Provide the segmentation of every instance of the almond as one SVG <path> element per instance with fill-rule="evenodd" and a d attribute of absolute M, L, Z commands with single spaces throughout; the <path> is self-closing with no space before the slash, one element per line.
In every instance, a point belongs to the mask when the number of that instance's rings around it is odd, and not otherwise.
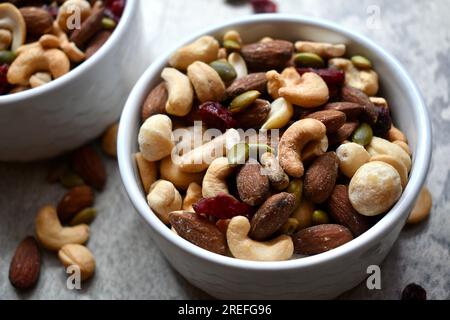
<path fill-rule="evenodd" d="M 41 261 L 41 257 L 37 242 L 34 238 L 30 236 L 24 239 L 19 245 L 16 250 L 10 265 L 9 274 L 9 279 L 11 283 L 15 288 L 24 290 L 32 288 L 36 284 L 39 277 Z"/>
<path fill-rule="evenodd" d="M 237 114 L 235 118 L 238 122 L 238 127 L 245 129 L 251 129 L 249 128 L 259 129 L 263 125 L 269 114 L 271 109 L 270 106 L 270 102 L 266 100 L 261 99 L 257 99 L 252 105 L 248 107 L 243 111 Z"/>
<path fill-rule="evenodd" d="M 364 106 L 357 103 L 349 102 L 333 102 L 335 103 L 330 103 L 325 106 L 323 110 L 334 110 L 344 112 L 347 118 L 347 119 L 351 119 L 359 117 L 359 115 L 363 112 L 364 108 Z"/>
<path fill-rule="evenodd" d="M 376 124 L 379 115 L 377 107 L 373 104 L 368 96 L 362 91 L 358 89 L 348 86 L 344 86 L 341 91 L 342 99 L 347 102 L 350 102 L 362 105 L 363 107 L 364 120 L 370 124 Z"/>
<path fill-rule="evenodd" d="M 340 128 L 335 132 L 329 135 L 328 136 L 329 146 L 334 146 L 340 144 L 349 138 L 359 125 L 359 123 L 357 122 L 347 122 Z"/>
<path fill-rule="evenodd" d="M 25 21 L 26 27 L 28 34 L 38 37 L 51 32 L 53 27 L 53 18 L 50 13 L 46 10 L 38 7 L 33 7 L 23 7 L 19 9 Z"/>
<path fill-rule="evenodd" d="M 320 121 L 325 125 L 327 129 L 327 133 L 331 133 L 335 132 L 345 124 L 346 120 L 346 116 L 343 112 L 335 110 L 322 110 L 324 111 L 320 111 L 312 113 L 307 116 L 307 118 L 311 118 Z"/>
<path fill-rule="evenodd" d="M 57 211 L 59 219 L 63 223 L 69 222 L 75 215 L 84 209 L 92 206 L 94 202 L 94 193 L 91 187 L 87 186 L 82 186 L 73 188 L 66 193 L 58 204 Z"/>
<path fill-rule="evenodd" d="M 336 248 L 354 239 L 351 233 L 346 227 L 335 224 L 325 224 L 308 228 L 300 231 L 293 236 L 294 248 L 295 253 L 305 255 L 313 255 L 322 253 Z"/>
<path fill-rule="evenodd" d="M 92 12 L 92 14 L 84 21 L 82 23 L 79 29 L 74 30 L 70 37 L 70 41 L 75 43 L 79 48 L 84 46 L 84 44 L 88 42 L 96 33 L 102 30 L 102 21 L 104 14 L 104 8 L 100 8 Z"/>
<path fill-rule="evenodd" d="M 270 183 L 268 178 L 266 175 L 262 175 L 262 168 L 259 163 L 253 163 L 247 162 L 241 169 L 237 175 L 236 179 L 237 183 L 237 187 L 240 199 L 245 203 L 249 205 L 254 206 L 261 204 L 265 200 L 269 194 L 270 188 Z"/>
<path fill-rule="evenodd" d="M 294 210 L 296 205 L 296 201 L 294 195 L 284 192 L 272 196 L 266 200 L 262 206 L 260 207 L 251 220 L 251 224 L 250 237 L 256 240 L 265 240 L 272 236 L 276 232 L 285 224 Z"/>
<path fill-rule="evenodd" d="M 101 157 L 97 151 L 91 146 L 84 146 L 73 152 L 71 159 L 72 166 L 76 173 L 80 175 L 87 184 L 101 191 L 104 187 L 106 182 L 106 173 L 103 161 Z"/>
<path fill-rule="evenodd" d="M 104 31 L 97 32 L 97 33 L 88 43 L 85 51 L 86 59 L 88 59 L 94 55 L 106 42 L 112 34 L 112 32 L 111 31 L 103 30 Z"/>
<path fill-rule="evenodd" d="M 261 72 L 262 73 L 252 73 L 247 75 L 241 78 L 235 80 L 226 90 L 227 97 L 231 99 L 239 95 L 248 91 L 256 90 L 263 93 L 266 89 L 267 81 L 265 73 Z"/>
<path fill-rule="evenodd" d="M 316 203 L 324 203 L 333 191 L 337 179 L 339 162 L 335 152 L 328 152 L 318 157 L 311 165 L 306 172 L 304 180 L 304 193 L 307 198 Z"/>
<path fill-rule="evenodd" d="M 291 59 L 294 49 L 293 43 L 282 40 L 273 40 L 271 41 L 254 43 L 252 44 L 244 45 L 241 50 L 241 54 L 246 62 L 249 68 L 253 70 L 263 70 L 265 71 L 273 69 L 280 69 L 285 67 Z"/>
<path fill-rule="evenodd" d="M 142 121 L 144 121 L 151 116 L 157 114 L 166 114 L 166 110 L 165 108 L 168 98 L 168 93 L 165 82 L 162 82 L 154 88 L 150 93 L 146 99 L 142 107 Z"/>
<path fill-rule="evenodd" d="M 348 192 L 348 187 L 344 185 L 336 185 L 332 194 L 328 199 L 328 203 L 329 213 L 334 220 L 338 223 L 348 228 L 352 233 L 356 237 L 357 237 L 367 231 L 370 227 L 370 223 L 368 218 L 359 214 L 352 206 L 349 199 Z"/>
<path fill-rule="evenodd" d="M 177 233 L 180 236 L 190 242 L 206 250 L 223 255 L 226 253 L 226 243 L 225 236 L 215 224 L 205 218 L 190 212 L 177 211 L 169 214 L 169 219 L 170 223 Z"/>

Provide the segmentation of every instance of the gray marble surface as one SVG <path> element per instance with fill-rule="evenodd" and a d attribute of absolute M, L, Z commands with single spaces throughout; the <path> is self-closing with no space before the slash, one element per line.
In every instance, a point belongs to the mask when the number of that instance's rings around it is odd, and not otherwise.
<path fill-rule="evenodd" d="M 425 286 L 431 299 L 450 299 L 450 207 L 449 203 L 450 181 L 449 161 L 450 149 L 450 107 L 449 103 L 450 85 L 450 0 L 421 1 L 355 0 L 278 0 L 280 12 L 295 13 L 327 18 L 368 36 L 390 51 L 401 61 L 412 76 L 421 90 L 430 109 L 434 128 L 434 155 L 428 183 L 434 198 L 432 217 L 429 221 L 416 227 L 405 229 L 382 266 L 382 291 L 369 291 L 362 285 L 343 295 L 344 299 L 398 299 L 404 286 L 413 281 Z M 104 192 L 97 195 L 96 204 L 100 214 L 92 226 L 92 234 L 89 245 L 96 257 L 98 267 L 95 278 L 84 285 L 82 291 L 69 291 L 66 287 L 66 276 L 56 256 L 44 253 L 40 280 L 36 288 L 28 293 L 19 293 L 12 288 L 8 280 L 9 263 L 18 242 L 32 232 L 36 211 L 41 205 L 57 202 L 64 192 L 60 186 L 47 184 L 45 178 L 49 163 L 45 162 L 29 164 L 0 164 L 0 299 L 190 299 L 209 298 L 206 294 L 191 286 L 169 266 L 151 240 L 147 227 L 134 211 L 122 187 L 116 162 L 107 159 L 108 185 Z M 250 13 L 251 9 L 247 5 L 231 6 L 220 0 L 158 0 L 146 1 L 142 0 L 149 34 L 149 54 L 154 57 L 190 33 L 204 27 Z M 379 10 L 379 16 L 373 25 L 371 18 Z"/>

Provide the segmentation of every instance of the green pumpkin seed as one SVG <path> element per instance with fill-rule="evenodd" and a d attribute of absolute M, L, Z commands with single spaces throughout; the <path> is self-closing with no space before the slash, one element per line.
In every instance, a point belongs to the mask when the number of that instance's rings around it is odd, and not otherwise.
<path fill-rule="evenodd" d="M 238 143 L 228 150 L 227 154 L 228 162 L 233 165 L 242 165 L 246 163 L 249 158 L 249 145 L 246 143 Z"/>
<path fill-rule="evenodd" d="M 366 146 L 370 144 L 372 140 L 373 136 L 373 131 L 370 125 L 363 123 L 356 129 L 352 136 L 352 141 L 363 146 Z"/>
<path fill-rule="evenodd" d="M 326 212 L 322 210 L 315 210 L 313 213 L 312 217 L 312 221 L 313 225 L 329 224 L 330 220 Z"/>
<path fill-rule="evenodd" d="M 102 25 L 103 29 L 110 30 L 115 28 L 117 24 L 114 20 L 110 18 L 104 17 L 102 20 Z"/>
<path fill-rule="evenodd" d="M 243 110 L 255 102 L 261 94 L 259 91 L 255 90 L 251 90 L 244 93 L 238 96 L 233 99 L 230 105 L 230 110 L 232 113 L 236 113 L 241 111 Z"/>
<path fill-rule="evenodd" d="M 303 181 L 300 179 L 293 179 L 289 184 L 288 189 L 287 187 L 287 192 L 293 194 L 295 198 L 296 207 L 298 207 L 300 204 L 302 200 L 303 188 Z"/>
<path fill-rule="evenodd" d="M 97 210 L 94 208 L 86 208 L 75 215 L 73 219 L 71 220 L 69 224 L 70 226 L 74 226 L 82 224 L 90 224 L 95 218 L 97 214 Z"/>
<path fill-rule="evenodd" d="M 3 50 L 4 51 L 0 51 L 0 63 L 3 64 L 10 64 L 15 60 L 16 56 L 15 52 L 11 51 Z"/>
<path fill-rule="evenodd" d="M 293 235 L 297 230 L 299 226 L 299 222 L 297 219 L 293 218 L 289 218 L 287 222 L 280 228 L 280 233 L 288 235 Z"/>
<path fill-rule="evenodd" d="M 223 42 L 223 47 L 228 51 L 238 51 L 242 48 L 241 47 L 240 43 L 234 40 L 228 39 Z"/>
<path fill-rule="evenodd" d="M 233 80 L 237 77 L 236 71 L 232 65 L 225 61 L 217 60 L 218 61 L 211 62 L 210 65 L 219 75 L 224 82 L 229 82 Z"/>
<path fill-rule="evenodd" d="M 294 56 L 294 61 L 296 65 L 300 67 L 321 68 L 325 67 L 325 65 L 324 61 L 319 55 L 312 53 L 299 53 Z"/>
<path fill-rule="evenodd" d="M 70 189 L 75 187 L 84 185 L 85 183 L 82 178 L 75 173 L 69 170 L 68 170 L 60 177 L 60 181 L 62 185 L 66 188 Z"/>
<path fill-rule="evenodd" d="M 352 62 L 354 66 L 360 69 L 372 69 L 372 65 L 371 61 L 367 58 L 363 56 L 357 55 L 359 56 L 353 56 L 351 59 Z"/>

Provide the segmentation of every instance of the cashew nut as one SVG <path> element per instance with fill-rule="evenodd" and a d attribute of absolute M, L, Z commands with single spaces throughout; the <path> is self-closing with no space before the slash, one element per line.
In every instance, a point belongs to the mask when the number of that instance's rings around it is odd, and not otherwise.
<path fill-rule="evenodd" d="M 180 210 L 182 206 L 182 198 L 179 192 L 171 182 L 164 180 L 158 180 L 151 186 L 150 191 L 147 197 L 147 201 L 150 207 L 157 215 L 161 220 L 164 224 L 169 224 L 169 213 L 171 212 Z"/>
<path fill-rule="evenodd" d="M 401 147 L 410 157 L 412 156 L 412 152 L 409 146 L 406 142 L 397 140 L 398 141 L 393 141 L 393 143 Z"/>
<path fill-rule="evenodd" d="M 40 71 L 49 71 L 53 79 L 61 77 L 70 71 L 70 62 L 68 58 L 63 52 L 58 49 L 54 49 L 44 50 L 41 46 L 36 46 L 22 52 L 19 55 L 10 66 L 7 76 L 8 82 L 12 84 L 27 86 L 32 75 Z"/>
<path fill-rule="evenodd" d="M 286 189 L 288 186 L 290 181 L 287 175 L 281 167 L 277 159 L 273 153 L 267 152 L 261 156 L 260 161 L 268 177 L 272 187 L 276 190 L 280 191 Z"/>
<path fill-rule="evenodd" d="M 72 62 L 80 62 L 84 60 L 85 60 L 86 56 L 84 52 L 79 49 L 74 42 L 63 42 L 60 47 Z"/>
<path fill-rule="evenodd" d="M 246 62 L 240 54 L 236 52 L 232 52 L 228 57 L 228 63 L 233 66 L 236 72 L 236 79 L 239 79 L 244 77 L 248 75 L 248 70 Z"/>
<path fill-rule="evenodd" d="M 184 74 L 177 70 L 173 68 L 165 68 L 162 72 L 161 77 L 166 81 L 166 85 L 168 92 L 168 100 L 166 104 L 166 110 L 168 114 L 178 116 L 185 116 L 191 111 L 194 97 L 194 92 L 192 86 L 188 77 Z"/>
<path fill-rule="evenodd" d="M 370 161 L 371 157 L 364 147 L 356 143 L 347 143 L 337 147 L 336 154 L 339 160 L 339 167 L 343 174 L 348 177 L 351 178 L 361 166 Z"/>
<path fill-rule="evenodd" d="M 50 48 L 61 48 L 68 57 L 72 62 L 80 62 L 86 59 L 86 55 L 83 51 L 78 48 L 74 42 L 70 42 L 66 33 L 62 30 L 57 22 L 54 22 L 53 27 L 53 34 L 46 34 L 42 36 L 39 40 L 39 44 L 45 49 Z"/>
<path fill-rule="evenodd" d="M 202 194 L 204 198 L 214 197 L 222 193 L 229 194 L 226 180 L 235 170 L 236 166 L 229 163 L 228 158 L 222 157 L 214 160 L 209 167 L 204 177 L 202 187 Z"/>
<path fill-rule="evenodd" d="M 390 165 L 396 169 L 399 174 L 401 182 L 402 188 L 405 188 L 408 182 L 408 172 L 404 164 L 399 160 L 389 155 L 376 155 L 372 157 L 371 157 L 370 161 L 377 161 L 384 162 Z"/>
<path fill-rule="evenodd" d="M 329 97 L 329 90 L 327 85 L 319 75 L 311 72 L 306 73 L 301 76 L 293 67 L 285 69 L 280 75 L 275 71 L 269 71 L 266 75 L 268 82 L 268 90 L 272 97 L 282 97 L 293 104 L 306 108 L 313 108 L 322 105 L 328 101 Z"/>
<path fill-rule="evenodd" d="M 282 235 L 272 240 L 264 242 L 255 241 L 249 238 L 248 234 L 250 230 L 250 222 L 246 217 L 238 216 L 232 219 L 229 224 L 227 230 L 227 240 L 230 251 L 235 258 L 254 261 L 282 261 L 290 259 L 293 255 L 294 249 L 292 238 L 286 235 Z"/>
<path fill-rule="evenodd" d="M 26 37 L 26 26 L 25 21 L 22 15 L 18 9 L 13 5 L 9 3 L 2 3 L 0 6 L 0 29 L 5 29 L 11 32 L 12 37 L 11 42 L 11 51 L 15 51 L 21 46 L 25 43 Z M 4 40 L 6 34 L 4 32 Z"/>
<path fill-rule="evenodd" d="M 217 59 L 219 47 L 219 43 L 214 37 L 208 36 L 203 36 L 192 43 L 179 49 L 173 54 L 169 60 L 169 65 L 180 70 L 186 70 L 188 66 L 197 61 L 201 61 L 207 63 L 211 62 Z"/>
<path fill-rule="evenodd" d="M 92 277 L 94 273 L 96 265 L 94 256 L 89 249 L 84 246 L 77 244 L 67 244 L 60 249 L 58 253 L 59 259 L 66 269 L 70 266 L 74 265 L 80 269 L 80 273 L 81 281 L 84 281 Z"/>
<path fill-rule="evenodd" d="M 82 21 L 78 21 L 81 23 L 87 18 L 91 15 L 92 9 L 91 11 L 91 6 L 89 2 L 85 0 L 66 0 L 63 4 L 59 9 L 58 15 L 56 20 L 61 29 L 67 32 L 68 31 L 73 30 L 72 24 L 75 24 L 75 18 L 78 18 Z"/>
<path fill-rule="evenodd" d="M 295 47 L 298 52 L 303 52 L 314 53 L 324 58 L 336 58 L 345 55 L 346 49 L 345 44 L 335 44 L 315 42 L 303 41 L 298 41 L 295 43 Z"/>
<path fill-rule="evenodd" d="M 261 130 L 281 129 L 286 126 L 294 115 L 294 110 L 292 104 L 284 98 L 279 98 L 271 103 L 269 115 L 267 117 L 266 122 L 262 125 Z"/>
<path fill-rule="evenodd" d="M 204 172 L 214 160 L 225 155 L 228 149 L 236 144 L 240 141 L 240 136 L 238 131 L 234 129 L 229 129 L 223 134 L 219 136 L 207 143 L 183 155 L 179 160 L 180 169 L 185 172 L 192 173 Z"/>
<path fill-rule="evenodd" d="M 369 96 L 374 96 L 378 93 L 379 87 L 379 83 L 378 74 L 373 70 L 360 70 L 354 66 L 351 60 L 342 58 L 335 58 L 329 60 L 329 66 L 334 67 L 345 72 L 346 84 L 350 86 L 358 89 L 363 91 Z"/>
<path fill-rule="evenodd" d="M 12 40 L 12 34 L 9 30 L 5 29 L 0 29 L 0 50 L 6 50 L 11 46 Z"/>
<path fill-rule="evenodd" d="M 46 72 L 38 72 L 36 73 L 30 77 L 29 81 L 31 88 L 33 88 L 44 85 L 44 84 L 48 83 L 52 80 L 51 75 L 50 73 Z"/>
<path fill-rule="evenodd" d="M 392 124 L 391 128 L 388 133 L 388 140 L 391 142 L 398 141 L 402 141 L 406 143 L 408 142 L 406 137 L 404 133 L 400 130 L 394 126 Z"/>
<path fill-rule="evenodd" d="M 139 173 L 142 185 L 146 194 L 148 194 L 149 191 L 152 184 L 157 180 L 158 172 L 158 166 L 156 162 L 151 162 L 146 160 L 142 155 L 140 152 L 135 154 L 135 158 Z"/>
<path fill-rule="evenodd" d="M 199 201 L 203 197 L 202 192 L 202 187 L 198 184 L 194 182 L 189 185 L 189 186 L 186 192 L 186 195 L 183 201 L 182 209 L 185 211 L 193 212 L 194 211 L 192 206 Z"/>
<path fill-rule="evenodd" d="M 62 227 L 55 208 L 51 206 L 46 206 L 40 209 L 35 221 L 36 235 L 40 243 L 47 249 L 53 251 L 57 251 L 67 244 L 84 244 L 89 239 L 89 226 L 82 224 L 72 227 Z"/>
<path fill-rule="evenodd" d="M 174 147 L 172 132 L 172 120 L 166 115 L 153 115 L 144 122 L 140 129 L 138 139 L 140 150 L 144 158 L 148 161 L 158 161 L 171 154 L 172 150 Z"/>
<path fill-rule="evenodd" d="M 405 165 L 408 172 L 411 170 L 412 163 L 410 155 L 398 145 L 390 142 L 384 139 L 377 137 L 373 137 L 371 143 L 367 146 L 367 150 L 371 156 L 380 155 L 380 154 L 389 155 L 401 161 Z"/>
<path fill-rule="evenodd" d="M 207 64 L 200 61 L 196 61 L 190 65 L 187 69 L 187 74 L 195 90 L 197 97 L 201 103 L 208 101 L 221 101 L 225 94 L 225 86 L 222 80 L 217 72 L 211 67 Z"/>
<path fill-rule="evenodd" d="M 376 106 L 382 108 L 389 108 L 388 104 L 385 98 L 379 97 L 369 97 L 370 101 Z"/>
<path fill-rule="evenodd" d="M 172 182 L 178 190 L 186 190 L 189 186 L 192 181 L 196 183 L 201 184 L 203 179 L 204 173 L 188 173 L 181 171 L 179 166 L 173 163 L 171 155 L 161 160 L 160 167 L 160 175 L 161 179 L 167 180 Z"/>
<path fill-rule="evenodd" d="M 314 119 L 304 119 L 296 122 L 287 129 L 280 140 L 278 148 L 278 152 L 280 164 L 287 174 L 293 177 L 299 178 L 303 176 L 304 172 L 304 167 L 302 161 L 302 151 L 306 144 L 312 141 L 319 141 L 323 139 L 326 134 L 326 126 L 321 122 Z"/>

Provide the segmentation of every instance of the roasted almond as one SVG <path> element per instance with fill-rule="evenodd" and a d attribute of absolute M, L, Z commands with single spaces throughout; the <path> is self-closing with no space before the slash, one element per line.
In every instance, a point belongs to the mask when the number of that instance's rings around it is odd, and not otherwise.
<path fill-rule="evenodd" d="M 261 72 L 262 73 L 252 73 L 247 75 L 232 82 L 232 83 L 226 90 L 226 94 L 228 98 L 232 99 L 239 95 L 249 91 L 254 90 L 261 92 L 264 92 L 266 89 L 267 81 L 265 73 Z"/>
<path fill-rule="evenodd" d="M 112 32 L 107 30 L 103 30 L 99 32 L 87 43 L 85 52 L 86 58 L 87 59 L 88 59 L 94 55 L 106 42 L 110 37 L 112 34 Z"/>
<path fill-rule="evenodd" d="M 333 102 L 335 103 L 330 103 L 326 105 L 324 109 L 327 110 L 333 110 L 340 111 L 344 113 L 345 113 L 347 119 L 353 119 L 359 117 L 359 115 L 363 112 L 364 108 L 364 106 L 357 103 L 349 102 Z"/>
<path fill-rule="evenodd" d="M 269 114 L 271 109 L 269 101 L 261 99 L 257 99 L 252 105 L 248 107 L 243 111 L 235 115 L 237 121 L 240 128 L 247 129 L 253 128 L 258 129 L 263 125 Z"/>
<path fill-rule="evenodd" d="M 249 162 L 244 165 L 238 173 L 236 179 L 239 196 L 242 201 L 249 205 L 254 206 L 261 204 L 266 199 L 269 194 L 270 190 L 270 184 L 269 180 L 267 176 L 262 174 L 262 166 L 258 163 Z"/>
<path fill-rule="evenodd" d="M 10 265 L 9 274 L 9 279 L 11 283 L 15 288 L 24 290 L 32 288 L 37 283 L 40 273 L 41 257 L 37 242 L 34 238 L 30 236 L 24 239 L 19 245 L 16 250 Z"/>
<path fill-rule="evenodd" d="M 50 13 L 46 10 L 42 8 L 38 7 L 31 6 L 29 7 L 23 7 L 19 9 L 25 21 L 27 33 L 34 36 L 38 37 L 51 32 L 53 27 L 53 18 Z"/>
<path fill-rule="evenodd" d="M 328 205 L 329 213 L 334 220 L 338 223 L 348 228 L 352 233 L 356 237 L 357 237 L 367 231 L 370 227 L 370 223 L 367 217 L 359 214 L 352 206 L 349 199 L 347 186 L 343 185 L 336 185 L 331 196 L 329 197 L 328 201 Z"/>
<path fill-rule="evenodd" d="M 263 203 L 251 220 L 251 224 L 250 237 L 256 240 L 265 240 L 272 236 L 276 232 L 285 224 L 295 208 L 296 202 L 294 195 L 284 192 L 272 196 Z"/>
<path fill-rule="evenodd" d="M 310 166 L 306 171 L 304 181 L 304 195 L 309 199 L 315 203 L 324 203 L 333 191 L 337 179 L 339 163 L 335 152 L 328 152 L 318 157 Z"/>
<path fill-rule="evenodd" d="M 147 97 L 142 107 L 142 121 L 144 121 L 151 116 L 157 114 L 165 114 L 166 110 L 165 108 L 168 98 L 168 93 L 165 82 L 162 82 L 154 88 Z"/>
<path fill-rule="evenodd" d="M 262 70 L 267 71 L 273 69 L 280 69 L 286 66 L 291 59 L 294 49 L 293 43 L 282 40 L 273 40 L 271 41 L 254 43 L 252 44 L 244 45 L 241 50 L 241 54 L 251 70 Z"/>
<path fill-rule="evenodd" d="M 79 29 L 74 30 L 70 37 L 70 41 L 75 43 L 79 48 L 84 46 L 96 33 L 102 30 L 102 21 L 104 14 L 104 8 L 100 8 L 93 11 L 91 15 L 85 20 L 82 23 Z"/>
<path fill-rule="evenodd" d="M 370 124 L 374 124 L 377 122 L 379 114 L 377 107 L 373 104 L 369 97 L 362 91 L 358 89 L 348 86 L 343 86 L 341 93 L 342 99 L 347 102 L 355 103 L 363 106 L 364 121 L 368 122 Z"/>
<path fill-rule="evenodd" d="M 357 122 L 350 122 L 346 123 L 340 128 L 335 132 L 332 134 L 328 135 L 329 144 L 330 146 L 334 146 L 340 144 L 349 138 L 359 125 L 359 123 Z"/>
<path fill-rule="evenodd" d="M 215 224 L 205 218 L 200 216 L 195 213 L 179 211 L 169 213 L 169 219 L 170 223 L 179 236 L 196 245 L 206 250 L 223 255 L 226 253 L 226 243 L 225 236 Z"/>
<path fill-rule="evenodd" d="M 294 248 L 295 253 L 303 255 L 313 255 L 322 253 L 336 248 L 354 239 L 349 229 L 343 226 L 335 224 L 324 224 L 301 230 L 293 236 Z"/>
<path fill-rule="evenodd" d="M 66 223 L 70 221 L 75 215 L 84 209 L 92 206 L 94 202 L 94 193 L 91 187 L 87 186 L 82 186 L 73 188 L 66 193 L 61 200 L 58 205 L 57 209 L 58 217 L 62 223 Z"/>
<path fill-rule="evenodd" d="M 101 157 L 97 151 L 93 147 L 88 145 L 80 148 L 73 152 L 71 159 L 72 166 L 75 172 L 79 174 L 87 184 L 101 191 L 104 187 L 106 182 L 106 173 L 103 161 Z"/>
<path fill-rule="evenodd" d="M 325 125 L 327 129 L 327 133 L 333 133 L 335 132 L 345 124 L 346 120 L 346 116 L 344 112 L 333 110 L 322 110 L 324 111 L 320 111 L 312 113 L 307 116 L 307 118 L 310 118 L 315 119 L 320 121 Z"/>

